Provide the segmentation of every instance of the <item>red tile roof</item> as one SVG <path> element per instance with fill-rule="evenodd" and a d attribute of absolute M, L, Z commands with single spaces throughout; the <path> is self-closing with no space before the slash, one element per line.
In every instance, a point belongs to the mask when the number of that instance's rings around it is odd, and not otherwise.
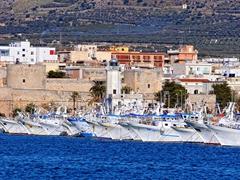
<path fill-rule="evenodd" d="M 178 80 L 182 82 L 210 82 L 210 80 L 206 79 L 196 79 L 198 78 L 194 79 L 184 78 L 179 78 Z"/>

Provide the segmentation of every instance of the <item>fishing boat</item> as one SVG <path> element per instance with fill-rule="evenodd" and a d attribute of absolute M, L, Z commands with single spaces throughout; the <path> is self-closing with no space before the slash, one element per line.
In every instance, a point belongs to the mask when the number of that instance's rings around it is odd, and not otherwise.
<path fill-rule="evenodd" d="M 224 117 L 219 120 L 217 124 L 210 124 L 206 125 L 214 134 L 217 138 L 219 141 L 221 145 L 228 146 L 240 146 L 240 114 L 234 114 L 232 110 L 229 114 L 229 116 Z"/>
<path fill-rule="evenodd" d="M 5 132 L 7 132 L 11 134 L 31 134 L 32 132 L 18 120 L 16 119 L 12 119 L 2 118 L 1 117 L 0 122 Z"/>
<path fill-rule="evenodd" d="M 107 122 L 98 122 L 103 128 L 104 126 L 104 130 L 110 135 L 111 139 L 116 140 L 132 140 L 133 138 L 131 134 L 133 130 L 130 127 L 126 128 L 127 127 L 123 125 L 128 125 L 125 123 L 129 120 L 128 116 L 124 115 L 107 114 Z"/>
<path fill-rule="evenodd" d="M 181 139 L 174 129 L 171 128 L 171 126 L 176 126 L 179 124 L 184 123 L 184 121 L 179 119 L 177 115 L 162 115 L 160 116 L 155 116 L 144 122 L 140 123 L 128 123 L 129 126 L 131 126 L 141 139 L 144 142 L 179 142 L 183 141 Z"/>
<path fill-rule="evenodd" d="M 236 123 L 238 124 L 230 125 L 227 128 L 225 125 L 225 127 L 210 125 L 206 125 L 214 134 L 217 138 L 219 141 L 221 145 L 226 146 L 240 146 L 240 123 Z"/>
<path fill-rule="evenodd" d="M 186 125 L 180 127 L 174 126 L 176 127 L 172 126 L 170 127 L 175 130 L 183 142 L 190 143 L 202 143 L 203 141 L 201 137 L 199 135 L 196 130 Z"/>

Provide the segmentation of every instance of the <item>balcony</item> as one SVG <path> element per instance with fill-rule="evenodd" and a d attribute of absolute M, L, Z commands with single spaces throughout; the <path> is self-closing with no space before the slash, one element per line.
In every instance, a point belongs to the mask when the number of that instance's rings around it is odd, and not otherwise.
<path fill-rule="evenodd" d="M 179 50 L 171 50 L 167 51 L 167 54 L 178 54 L 179 52 Z"/>
<path fill-rule="evenodd" d="M 166 63 L 165 62 L 164 67 L 170 67 L 172 65 L 170 63 Z"/>
<path fill-rule="evenodd" d="M 188 73 L 189 74 L 195 74 L 197 72 L 193 70 L 189 70 Z"/>

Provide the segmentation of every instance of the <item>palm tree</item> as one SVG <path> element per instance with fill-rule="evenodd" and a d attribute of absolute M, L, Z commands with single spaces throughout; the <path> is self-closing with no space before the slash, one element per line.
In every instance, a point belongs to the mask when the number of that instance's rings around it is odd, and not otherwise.
<path fill-rule="evenodd" d="M 102 102 L 103 96 L 106 92 L 106 86 L 105 82 L 101 81 L 93 81 L 94 85 L 90 88 L 89 92 L 91 93 L 92 99 L 91 101 L 94 102 Z"/>
<path fill-rule="evenodd" d="M 90 106 L 95 102 L 99 102 L 99 98 L 97 97 L 95 97 L 94 93 L 90 92 L 92 94 L 88 96 L 91 96 L 93 98 L 91 99 L 86 100 L 88 101 L 88 106 Z"/>
<path fill-rule="evenodd" d="M 11 115 L 14 119 L 16 117 L 20 114 L 18 113 L 22 111 L 20 108 L 15 108 L 12 112 Z"/>
<path fill-rule="evenodd" d="M 80 100 L 81 96 L 78 92 L 74 91 L 75 92 L 72 92 L 71 96 L 71 100 L 73 100 L 73 104 L 74 112 L 75 114 L 76 106 L 75 108 L 76 100 L 77 102 L 79 98 Z"/>
<path fill-rule="evenodd" d="M 132 90 L 132 88 L 128 86 L 123 86 L 125 87 L 122 87 L 121 91 L 122 95 L 124 91 L 125 93 L 126 94 L 130 94 Z"/>
<path fill-rule="evenodd" d="M 31 103 L 29 105 L 28 103 L 26 107 L 25 108 L 25 112 L 31 113 L 31 114 L 35 112 L 36 106 L 35 104 Z"/>

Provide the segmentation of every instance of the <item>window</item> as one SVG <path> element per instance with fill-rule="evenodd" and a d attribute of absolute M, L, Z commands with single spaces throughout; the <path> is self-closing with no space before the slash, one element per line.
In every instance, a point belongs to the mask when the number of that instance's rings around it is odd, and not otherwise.
<path fill-rule="evenodd" d="M 19 62 L 19 58 L 16 58 L 16 64 L 17 64 L 21 63 Z"/>
<path fill-rule="evenodd" d="M 55 54 L 54 50 L 50 50 L 50 55 L 54 55 Z M 45 54 L 45 51 L 44 52 Z"/>
<path fill-rule="evenodd" d="M 34 55 L 34 51 L 31 51 L 31 55 Z"/>
<path fill-rule="evenodd" d="M 116 89 L 113 89 L 113 94 L 116 94 Z"/>
<path fill-rule="evenodd" d="M 198 90 L 194 90 L 194 94 L 198 94 Z"/>
<path fill-rule="evenodd" d="M 27 81 L 24 79 L 21 81 L 24 83 Z"/>
<path fill-rule="evenodd" d="M 25 49 L 22 49 L 22 51 L 25 51 Z"/>
<path fill-rule="evenodd" d="M 22 57 L 25 57 L 25 54 L 22 54 Z"/>
<path fill-rule="evenodd" d="M 197 71 L 200 71 L 200 67 L 197 67 Z"/>
<path fill-rule="evenodd" d="M 17 51 L 17 55 L 21 54 L 19 53 L 21 52 Z"/>
<path fill-rule="evenodd" d="M 150 84 L 148 84 L 148 88 L 150 88 Z"/>
<path fill-rule="evenodd" d="M 31 58 L 31 62 L 34 62 L 34 58 Z"/>
<path fill-rule="evenodd" d="M 3 56 L 9 56 L 9 50 L 6 50 L 2 49 L 1 51 L 0 49 L 0 55 Z"/>
<path fill-rule="evenodd" d="M 204 67 L 203 73 L 205 74 L 209 74 L 209 69 L 206 67 Z"/>

